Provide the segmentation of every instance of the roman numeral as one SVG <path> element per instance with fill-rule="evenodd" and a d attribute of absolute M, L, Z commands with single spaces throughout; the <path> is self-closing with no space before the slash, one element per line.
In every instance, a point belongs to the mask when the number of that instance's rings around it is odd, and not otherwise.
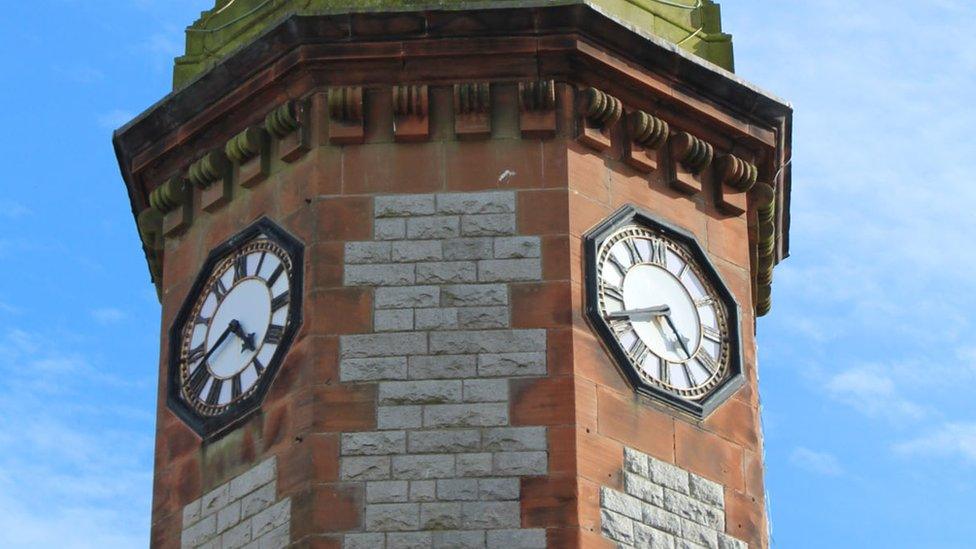
<path fill-rule="evenodd" d="M 211 318 L 201 316 L 203 315 L 198 315 L 194 321 L 194 324 L 198 325 L 201 324 L 209 324 L 211 319 Z"/>
<path fill-rule="evenodd" d="M 256 274 L 259 275 L 265 259 L 267 252 L 262 252 L 258 261 L 255 271 Z"/>
<path fill-rule="evenodd" d="M 628 350 L 628 353 L 631 357 L 635 365 L 640 366 L 642 365 L 649 351 L 647 347 L 642 340 L 638 337 Z"/>
<path fill-rule="evenodd" d="M 689 264 L 687 263 L 683 263 L 682 266 L 677 275 L 677 278 L 681 278 L 687 270 L 689 266 Z"/>
<path fill-rule="evenodd" d="M 205 363 L 201 363 L 191 375 L 187 384 L 187 389 L 190 396 L 197 399 L 210 376 L 209 371 Z"/>
<path fill-rule="evenodd" d="M 670 363 L 664 360 L 660 360 L 659 364 L 660 368 L 660 375 L 659 377 L 662 383 L 670 384 Z"/>
<path fill-rule="evenodd" d="M 658 239 L 650 240 L 651 257 L 650 262 L 665 268 L 667 267 L 667 248 L 664 242 Z"/>
<path fill-rule="evenodd" d="M 622 305 L 624 304 L 624 296 L 621 289 L 614 286 L 608 285 L 604 285 L 604 294 L 606 297 L 618 302 Z"/>
<path fill-rule="evenodd" d="M 242 392 L 241 377 L 241 373 L 239 373 L 232 378 L 232 399 L 235 400 L 241 396 Z"/>
<path fill-rule="evenodd" d="M 189 351 L 187 357 L 187 362 L 191 364 L 201 359 L 205 354 L 205 341 L 197 347 Z"/>
<path fill-rule="evenodd" d="M 711 297 L 706 296 L 706 297 L 699 299 L 695 301 L 695 306 L 699 308 L 701 307 L 713 305 L 714 301 Z"/>
<path fill-rule="evenodd" d="M 712 327 L 703 325 L 702 329 L 704 337 L 714 342 L 721 343 L 722 341 L 722 337 L 719 331 Z"/>
<path fill-rule="evenodd" d="M 258 378 L 264 373 L 265 367 L 256 356 L 252 361 L 254 367 L 256 371 Z"/>
<path fill-rule="evenodd" d="M 234 267 L 234 281 L 236 282 L 248 276 L 247 267 L 247 255 L 240 254 L 235 258 Z"/>
<path fill-rule="evenodd" d="M 714 375 L 717 370 L 718 370 L 719 366 L 715 360 L 708 353 L 702 350 L 695 357 L 696 361 L 711 375 Z"/>
<path fill-rule="evenodd" d="M 215 295 L 218 302 L 222 301 L 228 292 L 228 291 L 223 282 L 219 277 L 214 283 L 212 287 L 212 291 Z"/>
<path fill-rule="evenodd" d="M 214 406 L 218 404 L 223 383 L 224 380 L 220 379 L 214 378 L 207 396 L 205 402 L 209 405 Z"/>
<path fill-rule="evenodd" d="M 608 254 L 608 261 L 618 272 L 622 277 L 626 276 L 627 270 L 619 261 L 613 254 Z"/>
<path fill-rule="evenodd" d="M 608 322 L 611 329 L 618 337 L 618 338 L 629 332 L 631 330 L 630 321 L 623 319 L 613 319 Z"/>
<path fill-rule="evenodd" d="M 272 312 L 276 311 L 289 303 L 289 293 L 290 292 L 286 291 L 281 294 L 273 299 L 271 305 Z"/>
<path fill-rule="evenodd" d="M 697 384 L 695 380 L 694 376 L 689 367 L 687 363 L 682 363 L 682 367 L 689 387 L 695 387 Z"/>
<path fill-rule="evenodd" d="M 271 324 L 268 329 L 264 339 L 265 343 L 274 344 L 278 344 L 281 342 L 283 335 L 284 327 L 282 326 Z"/>
<path fill-rule="evenodd" d="M 634 239 L 625 239 L 624 243 L 630 257 L 631 261 L 631 265 L 635 265 L 643 262 L 643 258 L 638 248 Z"/>
<path fill-rule="evenodd" d="M 268 286 L 273 286 L 278 278 L 279 278 L 285 269 L 283 264 L 279 263 L 278 267 L 274 271 L 268 280 Z"/>

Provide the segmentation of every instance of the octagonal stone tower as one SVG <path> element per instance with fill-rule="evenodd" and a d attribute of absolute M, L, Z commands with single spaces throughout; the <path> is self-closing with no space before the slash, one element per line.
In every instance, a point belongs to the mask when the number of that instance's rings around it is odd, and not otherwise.
<path fill-rule="evenodd" d="M 721 32 L 718 6 L 709 0 L 411 1 L 222 0 L 187 30 L 187 53 L 176 61 L 173 92 L 116 133 L 114 143 L 163 313 L 151 545 L 155 547 L 507 547 L 767 547 L 756 358 L 756 318 L 769 310 L 773 267 L 788 253 L 791 107 L 732 75 L 731 38 Z M 734 349 L 720 356 L 707 402 L 636 369 L 611 328 L 620 315 L 596 306 L 605 287 L 593 262 L 603 235 L 639 219 L 642 234 L 675 235 L 673 249 L 718 289 L 695 306 L 717 308 L 716 348 Z M 648 314 L 682 361 L 693 356 L 665 306 L 627 314 Z"/>

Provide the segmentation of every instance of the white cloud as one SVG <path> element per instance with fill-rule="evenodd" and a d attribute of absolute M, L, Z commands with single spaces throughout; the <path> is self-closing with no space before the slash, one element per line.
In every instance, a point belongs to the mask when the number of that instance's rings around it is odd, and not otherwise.
<path fill-rule="evenodd" d="M 13 220 L 17 220 L 29 215 L 33 212 L 28 208 L 20 203 L 8 201 L 0 201 L 0 217 L 2 217 Z"/>
<path fill-rule="evenodd" d="M 101 324 L 111 324 L 119 322 L 125 319 L 127 315 L 125 312 L 119 309 L 110 307 L 108 308 L 101 308 L 91 311 L 92 318 Z"/>
<path fill-rule="evenodd" d="M 789 458 L 792 464 L 802 469 L 824 476 L 838 476 L 842 475 L 844 471 L 836 457 L 829 453 L 816 451 L 803 447 L 796 447 Z"/>
<path fill-rule="evenodd" d="M 976 423 L 947 423 L 929 433 L 908 441 L 894 445 L 895 452 L 904 456 L 924 456 L 958 458 L 976 466 Z"/>
<path fill-rule="evenodd" d="M 869 417 L 890 419 L 894 421 L 921 419 L 927 415 L 927 410 L 900 395 L 895 383 L 880 367 L 865 366 L 849 369 L 830 377 L 824 386 L 829 396 L 854 408 Z"/>
<path fill-rule="evenodd" d="M 103 114 L 98 117 L 98 123 L 100 127 L 110 129 L 116 129 L 127 123 L 133 119 L 135 115 L 128 111 L 119 109 L 116 109 Z"/>

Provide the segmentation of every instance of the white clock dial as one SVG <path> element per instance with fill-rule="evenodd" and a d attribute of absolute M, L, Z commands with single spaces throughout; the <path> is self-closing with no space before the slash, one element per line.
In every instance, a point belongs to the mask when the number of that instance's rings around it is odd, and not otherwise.
<path fill-rule="evenodd" d="M 603 242 L 598 254 L 597 275 L 599 311 L 627 356 L 631 367 L 647 382 L 688 399 L 702 398 L 725 376 L 730 355 L 727 314 L 714 289 L 709 286 L 692 256 L 682 245 L 658 233 L 639 226 L 630 226 L 618 231 Z"/>
<path fill-rule="evenodd" d="M 289 322 L 291 262 L 287 253 L 271 240 L 259 238 L 243 245 L 217 264 L 196 300 L 189 319 L 183 327 L 180 363 L 181 397 L 200 414 L 210 416 L 219 415 L 232 404 L 248 396 L 254 391 L 276 353 Z"/>

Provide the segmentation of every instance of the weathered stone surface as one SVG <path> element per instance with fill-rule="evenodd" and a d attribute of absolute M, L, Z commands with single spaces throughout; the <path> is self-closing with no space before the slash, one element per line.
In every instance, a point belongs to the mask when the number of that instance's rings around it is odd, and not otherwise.
<path fill-rule="evenodd" d="M 406 238 L 406 219 L 377 219 L 374 225 L 374 237 L 378 240 L 394 240 Z"/>
<path fill-rule="evenodd" d="M 406 481 L 373 481 L 366 484 L 366 499 L 367 503 L 401 503 L 409 501 L 409 483 Z"/>
<path fill-rule="evenodd" d="M 420 356 L 410 357 L 409 363 L 408 377 L 412 379 L 440 379 L 473 377 L 477 375 L 477 357 L 472 355 L 443 355 L 441 356 Z"/>
<path fill-rule="evenodd" d="M 458 309 L 454 308 L 438 308 L 436 309 L 422 309 L 416 311 L 416 328 L 419 330 L 436 330 L 455 329 L 459 327 L 458 314 Z"/>
<path fill-rule="evenodd" d="M 421 504 L 421 527 L 425 529 L 438 530 L 453 529 L 460 528 L 462 524 L 462 504 L 457 502 L 439 502 L 437 503 L 425 503 Z"/>
<path fill-rule="evenodd" d="M 377 432 L 345 433 L 341 435 L 341 451 L 343 455 L 386 455 L 405 452 L 406 446 L 406 433 L 402 431 L 381 431 Z"/>
<path fill-rule="evenodd" d="M 506 286 L 501 284 L 473 284 L 471 285 L 449 285 L 441 288 L 442 293 L 443 305 L 448 306 L 495 306 L 508 304 L 508 290 Z"/>
<path fill-rule="evenodd" d="M 526 476 L 543 475 L 547 473 L 548 467 L 548 454 L 545 452 L 503 452 L 497 453 L 493 456 L 494 464 L 493 470 L 495 475 L 510 476 Z"/>
<path fill-rule="evenodd" d="M 462 386 L 461 381 L 441 381 L 420 381 L 380 382 L 379 387 L 379 403 L 385 405 L 436 404 L 453 403 L 462 402 Z"/>
<path fill-rule="evenodd" d="M 410 531 L 419 529 L 419 505 L 415 503 L 398 503 L 394 504 L 370 504 L 366 506 L 364 518 L 366 531 Z"/>
<path fill-rule="evenodd" d="M 442 241 L 401 241 L 392 244 L 390 257 L 393 262 L 423 262 L 438 261 L 443 258 Z"/>
<path fill-rule="evenodd" d="M 407 237 L 411 239 L 423 240 L 426 239 L 434 239 L 451 238 L 460 236 L 460 218 L 456 216 L 432 216 L 434 217 L 411 218 L 407 220 Z"/>
<path fill-rule="evenodd" d="M 629 544 L 633 544 L 633 521 L 629 518 L 625 516 L 606 509 L 601 509 L 601 518 L 602 530 L 605 535 L 613 540 Z"/>
<path fill-rule="evenodd" d="M 387 357 L 385 358 L 345 359 L 340 362 L 340 380 L 344 382 L 365 381 L 373 381 L 393 379 L 407 379 L 407 357 Z"/>
<path fill-rule="evenodd" d="M 497 259 L 478 261 L 478 281 L 487 283 L 496 282 L 539 281 L 542 276 L 541 259 Z"/>
<path fill-rule="evenodd" d="M 466 502 L 462 504 L 463 521 L 468 528 L 484 528 L 488 529 L 505 528 L 518 528 L 520 524 L 520 511 L 519 502 Z"/>
<path fill-rule="evenodd" d="M 494 257 L 497 259 L 513 259 L 536 258 L 541 256 L 541 240 L 537 237 L 499 237 L 494 239 Z"/>
<path fill-rule="evenodd" d="M 490 353 L 499 353 L 544 351 L 546 347 L 546 334 L 544 330 L 489 330 L 479 331 L 436 332 L 430 334 L 430 354 Z"/>
<path fill-rule="evenodd" d="M 373 457 L 343 457 L 340 461 L 340 477 L 345 480 L 384 480 L 389 479 L 390 473 L 390 457 L 384 456 L 377 456 Z"/>
<path fill-rule="evenodd" d="M 546 533 L 544 529 L 521 529 L 519 530 L 492 530 L 487 532 L 487 548 L 492 549 L 545 549 L 547 541 Z"/>
<path fill-rule="evenodd" d="M 401 195 L 379 196 L 374 199 L 374 207 L 376 217 L 402 217 L 424 215 L 432 215 L 436 212 L 434 195 Z"/>
<path fill-rule="evenodd" d="M 451 429 L 449 430 L 417 431 L 409 433 L 408 446 L 408 451 L 412 453 L 436 453 L 477 451 L 481 444 L 481 435 L 478 430 L 470 429 Z"/>
<path fill-rule="evenodd" d="M 508 406 L 503 403 L 481 403 L 477 404 L 461 404 L 433 405 L 425 407 L 424 414 L 424 427 L 478 427 L 507 425 L 508 421 Z"/>
<path fill-rule="evenodd" d="M 690 474 L 690 495 L 696 499 L 710 505 L 720 507 L 724 507 L 724 490 L 721 485 L 693 474 Z"/>
<path fill-rule="evenodd" d="M 375 290 L 375 305 L 377 309 L 417 308 L 434 307 L 438 306 L 440 299 L 440 289 L 435 286 L 415 286 L 413 287 L 380 287 Z"/>
<path fill-rule="evenodd" d="M 485 214 L 483 215 L 464 215 L 461 219 L 461 234 L 467 237 L 484 236 L 501 236 L 512 235 L 516 233 L 516 219 L 514 214 Z"/>
<path fill-rule="evenodd" d="M 466 402 L 507 402 L 509 399 L 509 383 L 507 379 L 471 379 L 463 381 L 463 400 Z"/>
<path fill-rule="evenodd" d="M 675 466 L 653 458 L 648 458 L 649 472 L 649 478 L 655 483 L 685 495 L 689 493 L 689 473 Z"/>
<path fill-rule="evenodd" d="M 546 354 L 541 352 L 527 353 L 480 354 L 478 358 L 478 369 L 479 375 L 488 377 L 505 376 L 509 377 L 533 375 L 546 375 Z"/>
<path fill-rule="evenodd" d="M 518 500 L 520 492 L 520 482 L 518 478 L 498 478 L 494 479 L 479 479 L 479 497 L 483 500 Z"/>
<path fill-rule="evenodd" d="M 447 240 L 443 242 L 443 258 L 447 260 L 467 260 L 490 259 L 493 257 L 497 257 L 495 248 L 498 244 L 493 244 L 493 239 L 488 237 L 476 237 L 474 238 L 464 238 Z"/>
<path fill-rule="evenodd" d="M 393 333 L 389 334 L 375 334 L 342 336 L 340 340 L 341 353 L 344 358 L 382 357 L 405 355 L 423 354 L 427 352 L 427 338 L 425 333 Z"/>
<path fill-rule="evenodd" d="M 719 508 L 710 506 L 701 502 L 679 493 L 668 490 L 666 490 L 664 497 L 664 507 L 674 513 L 682 517 L 703 525 L 716 529 L 724 530 L 724 522 L 725 518 L 723 510 Z"/>
<path fill-rule="evenodd" d="M 646 478 L 629 472 L 624 472 L 624 485 L 626 493 L 630 495 L 657 506 L 663 505 L 664 487 L 655 484 Z"/>
<path fill-rule="evenodd" d="M 399 331 L 412 331 L 414 328 L 414 311 L 407 309 L 401 309 L 397 310 L 377 310 L 374 315 L 374 328 L 376 332 Z"/>
<path fill-rule="evenodd" d="M 464 479 L 446 479 L 437 481 L 437 496 L 440 501 L 473 501 L 478 499 L 479 494 L 478 479 L 462 478 Z"/>
<path fill-rule="evenodd" d="M 346 263 L 354 264 L 389 263 L 391 255 L 391 244 L 388 242 L 350 242 L 345 245 L 345 253 L 344 258 Z"/>
<path fill-rule="evenodd" d="M 538 450 L 545 450 L 547 446 L 545 427 L 504 427 L 484 430 L 483 443 L 484 449 L 495 452 L 516 452 Z"/>
<path fill-rule="evenodd" d="M 377 425 L 378 429 L 403 429 L 420 428 L 422 425 L 422 406 L 380 406 L 377 410 Z"/>
<path fill-rule="evenodd" d="M 601 507 L 615 512 L 636 520 L 642 520 L 642 503 L 637 499 L 631 496 L 626 495 L 606 487 L 601 488 Z"/>
<path fill-rule="evenodd" d="M 346 265 L 344 282 L 348 286 L 377 286 L 381 285 L 396 286 L 413 285 L 416 281 L 415 268 L 414 264 L 370 264 L 368 265 Z"/>
<path fill-rule="evenodd" d="M 343 542 L 343 549 L 375 549 L 384 547 L 385 541 L 385 535 L 382 533 L 353 533 L 345 535 Z"/>
<path fill-rule="evenodd" d="M 449 478 L 455 476 L 455 456 L 447 454 L 428 454 L 424 455 L 412 455 L 394 456 L 392 461 L 393 473 L 393 478 L 415 480 L 426 479 Z"/>
<path fill-rule="evenodd" d="M 482 329 L 505 328 L 509 327 L 509 309 L 506 307 L 470 307 L 466 308 L 457 309 L 456 326 L 462 329 Z"/>
<path fill-rule="evenodd" d="M 482 193 L 447 193 L 437 195 L 437 209 L 438 213 L 466 214 L 515 213 L 515 192 L 484 192 Z"/>

